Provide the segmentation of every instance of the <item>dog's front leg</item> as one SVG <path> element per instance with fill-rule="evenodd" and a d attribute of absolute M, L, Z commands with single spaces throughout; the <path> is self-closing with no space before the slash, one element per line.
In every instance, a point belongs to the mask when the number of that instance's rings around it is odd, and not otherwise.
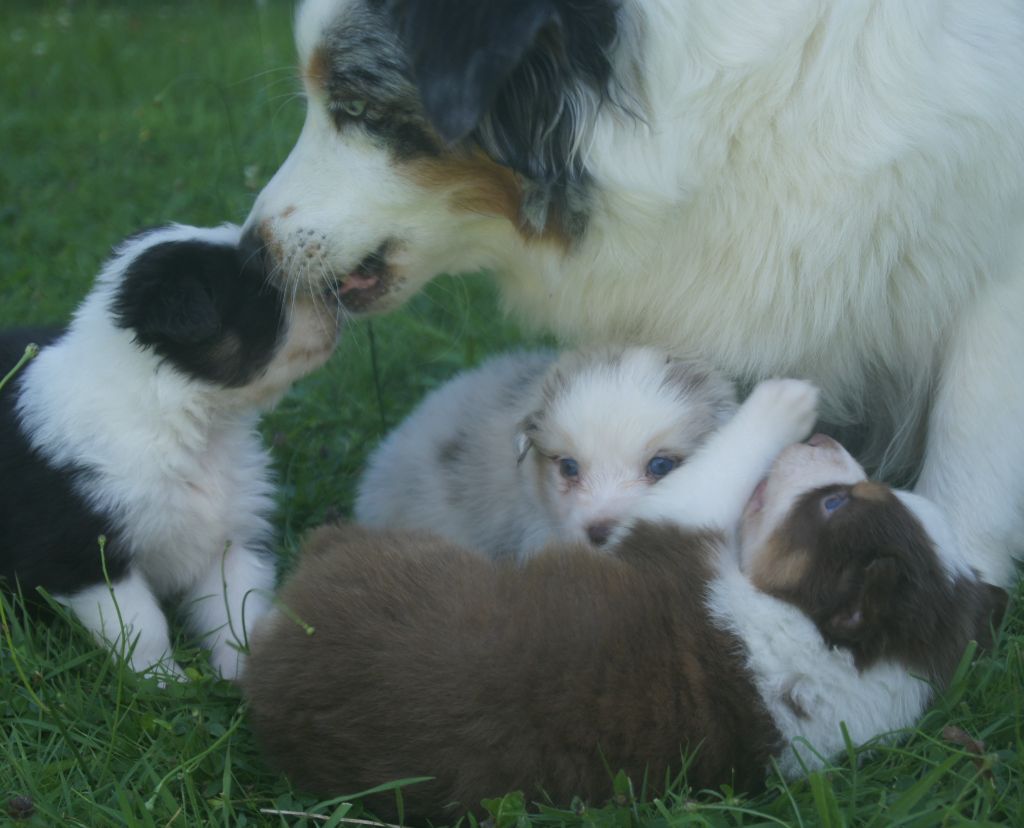
<path fill-rule="evenodd" d="M 758 483 L 767 473 L 776 456 L 783 448 L 808 436 L 816 420 L 818 393 L 815 387 L 804 381 L 786 379 L 764 381 L 756 387 L 731 420 L 711 436 L 703 447 L 691 458 L 652 488 L 641 500 L 632 516 L 633 520 L 668 521 L 688 528 L 732 531 L 738 523 L 744 507 Z"/>
<path fill-rule="evenodd" d="M 134 671 L 157 675 L 166 674 L 181 680 L 185 675 L 173 660 L 167 621 L 158 601 L 143 577 L 137 572 L 131 570 L 126 577 L 110 584 L 101 583 L 67 596 L 55 596 L 56 600 L 69 607 L 80 621 L 99 641 L 112 646 L 115 656 L 125 656 Z"/>
<path fill-rule="evenodd" d="M 275 572 L 270 556 L 247 547 L 229 545 L 223 553 L 215 557 L 212 565 L 188 592 L 185 597 L 189 627 L 210 651 L 212 666 L 226 679 L 235 680 L 241 672 L 249 637 L 256 623 L 269 609 L 275 584 Z"/>
<path fill-rule="evenodd" d="M 927 449 L 916 492 L 929 498 L 947 514 L 963 556 L 988 582 L 1006 586 L 1013 580 L 1013 558 L 1024 550 L 1024 252 L 1018 257 L 1017 270 L 1008 280 L 985 287 L 961 319 L 947 350 L 929 422 Z"/>

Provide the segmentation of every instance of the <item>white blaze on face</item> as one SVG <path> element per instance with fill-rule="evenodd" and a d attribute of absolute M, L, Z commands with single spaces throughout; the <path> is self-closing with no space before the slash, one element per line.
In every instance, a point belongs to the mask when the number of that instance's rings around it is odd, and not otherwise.
<path fill-rule="evenodd" d="M 630 514 L 639 497 L 695 451 L 731 409 L 731 386 L 717 378 L 700 385 L 697 369 L 678 369 L 683 363 L 668 360 L 660 351 L 627 348 L 618 358 L 568 366 L 539 418 L 539 429 L 534 436 L 544 503 L 567 540 L 602 544 L 617 525 Z M 564 475 L 563 460 L 571 460 L 578 474 Z"/>
<path fill-rule="evenodd" d="M 311 0 L 300 7 L 296 23 L 296 42 L 307 102 L 306 120 L 291 153 L 257 198 L 244 229 L 259 232 L 278 282 L 322 289 L 327 286 L 357 288 L 364 292 L 342 290 L 342 298 L 355 310 L 385 311 L 403 303 L 432 277 L 443 272 L 464 272 L 496 265 L 508 244 L 516 241 L 518 191 L 508 170 L 441 151 L 403 152 L 385 126 L 413 126 L 417 104 L 411 82 L 395 69 L 403 56 L 387 54 L 396 35 L 384 26 L 384 17 L 361 2 Z M 374 81 L 348 81 L 349 74 L 357 78 L 378 77 L 378 86 L 359 87 Z M 378 271 L 367 274 L 367 262 L 376 254 Z M 342 117 L 346 107 L 365 116 Z M 376 38 L 368 48 L 365 36 Z"/>
<path fill-rule="evenodd" d="M 815 435 L 809 442 L 791 445 L 778 456 L 767 477 L 758 487 L 745 508 L 740 525 L 741 566 L 746 570 L 752 559 L 781 524 L 802 495 L 812 490 L 831 485 L 852 485 L 867 479 L 866 473 L 853 457 L 836 441 L 822 435 Z"/>

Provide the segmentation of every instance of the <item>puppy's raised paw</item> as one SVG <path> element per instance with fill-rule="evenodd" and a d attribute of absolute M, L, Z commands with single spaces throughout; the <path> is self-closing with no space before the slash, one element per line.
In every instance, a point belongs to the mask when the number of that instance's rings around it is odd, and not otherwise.
<path fill-rule="evenodd" d="M 743 406 L 779 444 L 779 448 L 802 440 L 810 434 L 817 420 L 819 395 L 818 389 L 809 382 L 793 379 L 772 379 L 758 383 Z"/>

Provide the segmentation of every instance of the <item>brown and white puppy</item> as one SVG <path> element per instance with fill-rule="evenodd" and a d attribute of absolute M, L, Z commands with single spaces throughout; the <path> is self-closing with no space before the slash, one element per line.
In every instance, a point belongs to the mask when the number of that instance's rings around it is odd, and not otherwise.
<path fill-rule="evenodd" d="M 692 459 L 645 496 L 634 524 L 606 555 L 584 546 L 553 547 L 518 568 L 499 564 L 435 537 L 332 526 L 313 534 L 297 571 L 280 596 L 288 612 L 275 612 L 257 634 L 244 680 L 253 727 L 269 759 L 300 786 L 322 795 L 353 793 L 399 778 L 432 777 L 403 791 L 405 818 L 441 821 L 477 807 L 481 799 L 516 789 L 565 805 L 575 795 L 596 802 L 611 794 L 611 775 L 620 767 L 655 790 L 692 755 L 686 781 L 696 789 L 728 783 L 746 791 L 762 784 L 773 756 L 790 775 L 801 769 L 792 744 L 802 736 L 817 753 L 802 759 L 812 765 L 842 749 L 841 720 L 857 742 L 912 724 L 949 672 L 968 640 L 988 634 L 990 613 L 1001 610 L 1006 594 L 980 585 L 930 541 L 921 523 L 900 500 L 869 483 L 834 489 L 834 458 L 816 446 L 775 466 L 754 504 L 746 503 L 780 450 L 811 430 L 817 395 L 804 382 L 764 382 Z M 802 479 L 787 472 L 800 464 L 816 488 L 776 520 L 773 506 Z M 381 794 L 367 802 L 382 818 L 395 816 L 394 797 Z M 904 627 L 907 610 L 887 611 L 894 592 L 916 616 Z M 814 511 L 841 490 L 847 501 L 840 509 Z M 741 556 L 761 588 L 740 571 Z M 872 543 L 849 546 L 858 535 Z"/>

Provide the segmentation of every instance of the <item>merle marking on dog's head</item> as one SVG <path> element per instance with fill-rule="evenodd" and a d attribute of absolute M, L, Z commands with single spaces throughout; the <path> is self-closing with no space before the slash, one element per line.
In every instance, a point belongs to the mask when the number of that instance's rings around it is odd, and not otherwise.
<path fill-rule="evenodd" d="M 230 226 L 204 228 L 170 225 L 134 235 L 121 244 L 100 275 L 101 292 L 107 297 L 106 310 L 116 327 L 130 332 L 134 342 L 188 378 L 226 389 L 239 389 L 242 398 L 255 402 L 274 395 L 327 358 L 337 338 L 337 310 L 323 299 L 302 294 L 290 296 L 268 280 L 253 251 L 239 246 L 240 228 Z M 92 312 L 87 302 L 79 316 Z"/>
<path fill-rule="evenodd" d="M 297 15 L 296 38 L 308 102 L 306 124 L 291 155 L 261 194 L 247 223 L 248 232 L 266 246 L 274 272 L 285 279 L 336 285 L 343 302 L 353 311 L 382 311 L 400 303 L 435 274 L 488 267 L 495 245 L 517 235 L 521 241 L 570 247 L 586 230 L 591 186 L 583 158 L 598 111 L 616 96 L 610 55 L 618 32 L 618 3 L 611 0 L 331 0 L 305 0 Z"/>
<path fill-rule="evenodd" d="M 688 459 L 735 411 L 736 402 L 733 384 L 704 364 L 672 356 L 653 348 L 629 347 L 584 350 L 564 354 L 548 371 L 541 387 L 539 404 L 521 423 L 515 446 L 526 479 L 534 488 L 539 507 L 548 512 L 553 525 L 560 526 L 562 541 L 589 543 L 597 547 L 605 547 L 639 498 Z"/>
<path fill-rule="evenodd" d="M 793 445 L 783 452 L 748 504 L 741 525 L 741 552 L 745 568 L 757 588 L 796 605 L 815 622 L 828 644 L 849 648 L 861 670 L 881 660 L 897 661 L 942 686 L 952 676 L 969 640 L 989 646 L 992 626 L 999 626 L 1007 600 L 1006 591 L 982 582 L 958 552 L 945 519 L 934 505 L 922 498 L 867 479 L 862 469 L 836 441 L 818 434 L 806 444 Z"/>

